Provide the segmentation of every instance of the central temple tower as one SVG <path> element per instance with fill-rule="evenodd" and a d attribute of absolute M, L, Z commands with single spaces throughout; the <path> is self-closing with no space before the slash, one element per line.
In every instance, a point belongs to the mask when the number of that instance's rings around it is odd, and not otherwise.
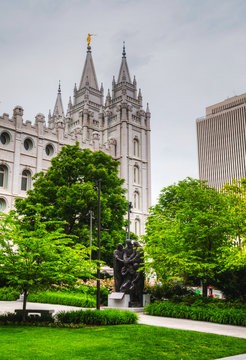
<path fill-rule="evenodd" d="M 112 92 L 108 91 L 104 103 L 104 91 L 102 83 L 99 89 L 90 45 L 87 48 L 86 58 L 79 86 L 74 85 L 73 103 L 70 97 L 66 118 L 64 120 L 65 129 L 67 133 L 81 132 L 83 142 L 92 142 L 97 139 L 100 146 L 108 148 L 113 158 L 120 161 L 120 177 L 125 179 L 124 186 L 127 190 L 126 198 L 132 203 L 131 220 L 131 230 L 138 235 L 143 235 L 145 222 L 148 215 L 148 210 L 151 205 L 151 182 L 150 159 L 150 113 L 148 104 L 144 112 L 141 90 L 137 90 L 137 84 L 135 75 L 132 82 L 126 58 L 125 44 L 123 47 L 122 58 L 117 81 L 113 76 L 112 87 Z"/>

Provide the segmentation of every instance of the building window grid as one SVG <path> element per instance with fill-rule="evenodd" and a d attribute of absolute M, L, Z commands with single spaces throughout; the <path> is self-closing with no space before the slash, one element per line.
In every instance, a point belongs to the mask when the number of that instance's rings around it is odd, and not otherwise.
<path fill-rule="evenodd" d="M 243 137 L 243 141 L 244 147 L 243 145 L 244 150 L 243 165 L 243 172 L 245 175 L 246 177 L 246 168 L 245 164 L 246 158 L 246 151 L 245 147 L 246 141 L 245 130 L 244 130 L 246 127 L 246 109 L 244 106 L 243 112 L 244 116 L 243 117 L 244 122 L 243 125 L 243 132 L 242 130 Z"/>
<path fill-rule="evenodd" d="M 243 126 L 243 117 L 242 106 L 239 110 L 238 118 L 240 119 L 239 124 L 239 129 L 238 127 L 239 135 L 239 148 L 241 149 L 240 152 L 240 162 L 239 160 L 240 166 L 240 173 L 239 178 L 240 178 L 244 177 L 243 166 L 244 153 L 243 138 L 243 130 L 242 132 Z"/>
<path fill-rule="evenodd" d="M 206 166 L 205 179 L 209 178 L 209 165 L 208 167 L 209 161 L 209 151 L 207 151 L 205 152 Z M 206 125 L 206 130 L 205 145 L 207 150 L 208 148 L 208 134 L 209 136 L 208 132 L 209 128 L 208 130 L 209 121 Z"/>
<path fill-rule="evenodd" d="M 246 128 L 245 119 L 245 109 L 244 105 L 241 109 L 241 120 L 242 118 L 241 125 L 241 142 L 242 154 L 241 169 L 242 173 L 242 177 L 246 176 L 245 169 L 245 155 L 246 157 L 245 150 L 245 134 L 244 129 Z"/>
<path fill-rule="evenodd" d="M 229 136 L 228 151 L 228 155 L 226 159 L 225 160 L 225 169 L 226 167 L 225 175 L 225 179 L 228 179 L 230 183 L 230 180 L 233 169 L 233 162 L 234 152 L 233 143 L 234 139 L 233 128 L 233 119 L 231 111 L 228 112 L 227 127 L 227 131 L 230 135 Z"/>
<path fill-rule="evenodd" d="M 237 177 L 239 180 L 240 176 L 240 172 L 241 174 L 240 167 L 240 161 L 241 157 L 240 146 L 240 141 L 239 136 L 240 138 L 239 128 L 238 113 L 239 115 L 238 109 L 235 113 L 235 119 L 237 119 L 236 124 L 236 130 L 235 128 L 237 142 L 236 145 L 237 150 L 236 154 L 237 154 L 236 158 L 236 162 L 237 166 L 236 165 L 237 171 Z"/>
<path fill-rule="evenodd" d="M 238 120 L 239 118 L 238 125 L 238 145 L 240 157 L 239 160 L 239 178 L 243 177 L 242 171 L 242 167 L 243 155 L 242 157 L 243 152 L 242 139 L 241 125 L 242 121 L 241 112 L 241 107 L 238 111 Z"/>
<path fill-rule="evenodd" d="M 199 172 L 200 178 L 209 180 L 210 186 L 212 182 L 219 189 L 225 182 L 235 177 L 239 179 L 246 175 L 246 134 L 245 130 L 246 126 L 246 107 L 245 102 L 243 103 L 236 101 L 234 105 L 240 107 L 229 110 L 229 105 L 223 106 L 222 113 L 220 114 L 216 111 L 217 115 L 210 118 L 208 117 L 203 121 L 198 121 L 197 124 L 198 152 L 199 160 Z"/>
<path fill-rule="evenodd" d="M 232 114 L 233 132 L 234 141 L 233 142 L 233 172 L 231 174 L 230 178 L 232 181 L 232 177 L 238 178 L 237 160 L 238 155 L 237 150 L 237 141 L 236 132 L 235 115 L 235 111 L 233 111 Z M 235 174 L 235 176 L 232 175 Z"/>
<path fill-rule="evenodd" d="M 225 168 L 225 156 L 226 158 L 225 149 L 227 148 L 228 142 L 226 136 L 227 121 L 226 114 L 222 114 L 221 117 L 221 130 L 220 128 L 221 134 L 220 152 L 221 166 L 221 174 L 220 178 L 218 182 L 218 188 L 220 188 L 226 175 L 225 174 L 226 169 Z"/>
<path fill-rule="evenodd" d="M 220 124 L 219 131 L 220 137 L 219 142 L 220 140 L 219 146 L 220 164 L 220 176 L 219 180 L 217 184 L 217 188 L 219 188 L 222 181 L 223 181 L 224 173 L 224 166 L 223 149 L 223 140 L 226 141 L 225 137 L 225 133 L 224 128 L 225 124 L 224 120 L 225 114 L 221 114 L 223 115 L 220 118 Z"/>
<path fill-rule="evenodd" d="M 210 126 L 210 119 L 208 120 L 207 129 L 207 140 L 206 138 L 207 148 L 208 150 L 206 158 L 207 158 L 207 162 L 208 166 L 207 171 L 207 178 L 211 178 L 211 172 L 210 155 L 210 144 L 209 140 Z"/>
<path fill-rule="evenodd" d="M 218 119 L 218 120 L 215 125 L 216 127 L 215 136 L 216 144 L 215 148 L 216 158 L 215 168 L 217 164 L 218 169 L 219 167 L 219 173 L 221 178 L 221 167 L 220 154 L 220 150 L 219 141 L 220 143 L 219 131 L 221 120 L 221 115 Z M 217 186 L 217 182 L 218 182 L 216 178 L 216 173 L 215 176 L 215 187 Z"/>
<path fill-rule="evenodd" d="M 227 130 L 229 134 L 229 142 L 228 146 L 229 150 L 228 155 L 228 162 L 227 167 L 226 165 L 227 170 L 225 174 L 225 178 L 228 179 L 230 179 L 232 171 L 233 166 L 232 162 L 233 156 L 233 133 L 232 128 L 233 124 L 232 123 L 231 112 L 228 112 L 227 117 Z"/>

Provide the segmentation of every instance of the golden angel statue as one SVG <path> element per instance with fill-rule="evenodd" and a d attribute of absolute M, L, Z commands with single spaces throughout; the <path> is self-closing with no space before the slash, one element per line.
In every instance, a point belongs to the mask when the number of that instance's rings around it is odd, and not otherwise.
<path fill-rule="evenodd" d="M 87 40 L 88 46 L 90 46 L 91 38 L 91 37 L 93 34 L 88 33 Z"/>

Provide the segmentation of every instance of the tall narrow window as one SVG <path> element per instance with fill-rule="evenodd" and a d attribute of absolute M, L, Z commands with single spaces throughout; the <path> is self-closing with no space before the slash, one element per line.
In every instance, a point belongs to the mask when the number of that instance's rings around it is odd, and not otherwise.
<path fill-rule="evenodd" d="M 139 167 L 136 165 L 135 164 L 133 171 L 134 169 L 134 183 L 139 184 L 139 178 L 140 180 L 139 173 Z"/>
<path fill-rule="evenodd" d="M 135 219 L 135 234 L 139 236 L 140 234 L 140 220 L 139 219 Z"/>
<path fill-rule="evenodd" d="M 0 168 L 0 187 L 5 188 L 7 188 L 8 178 L 8 170 L 6 166 L 5 165 L 1 165 Z"/>
<path fill-rule="evenodd" d="M 0 199 L 0 211 L 4 211 L 6 208 L 6 204 L 7 206 L 5 199 L 1 198 Z"/>
<path fill-rule="evenodd" d="M 22 172 L 21 185 L 21 190 L 26 191 L 30 189 L 31 187 L 31 174 L 29 170 L 25 170 Z"/>
<path fill-rule="evenodd" d="M 134 149 L 134 156 L 139 157 L 139 142 L 137 138 L 136 137 L 133 141 Z"/>
<path fill-rule="evenodd" d="M 136 191 L 134 193 L 134 207 L 135 209 L 139 209 L 140 205 L 139 193 Z"/>

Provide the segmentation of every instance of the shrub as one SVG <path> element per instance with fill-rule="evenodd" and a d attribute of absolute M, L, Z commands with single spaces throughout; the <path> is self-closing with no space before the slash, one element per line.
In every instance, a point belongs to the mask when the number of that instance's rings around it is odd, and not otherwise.
<path fill-rule="evenodd" d="M 222 291 L 225 297 L 232 300 L 241 299 L 245 302 L 246 302 L 246 266 L 236 269 L 227 270 L 221 273 L 218 273 L 214 282 L 214 284 L 218 289 Z"/>
<path fill-rule="evenodd" d="M 101 304 L 106 305 L 108 304 L 108 295 L 113 292 L 114 288 L 114 281 L 111 277 L 111 279 L 101 279 L 100 282 L 100 294 Z M 77 289 L 82 289 L 87 292 L 91 295 L 96 296 L 97 288 L 97 284 L 96 280 L 92 280 L 88 280 L 85 282 L 79 279 L 78 283 L 81 285 L 75 287 L 79 288 Z"/>
<path fill-rule="evenodd" d="M 20 295 L 20 291 L 15 288 L 11 287 L 3 287 L 1 288 L 0 289 L 0 301 L 14 301 L 18 299 Z"/>
<path fill-rule="evenodd" d="M 124 311 L 112 309 L 107 309 L 105 310 L 87 310 L 83 311 L 83 310 L 67 312 L 61 312 L 55 315 L 58 322 L 63 323 L 71 323 L 76 324 L 83 323 L 87 325 L 108 325 L 131 324 L 136 324 L 138 317 L 136 313 L 129 311 Z"/>
<path fill-rule="evenodd" d="M 214 308 L 194 306 L 195 305 L 189 306 L 182 303 L 176 304 L 169 301 L 163 301 L 165 302 L 154 303 L 150 304 L 145 307 L 145 312 L 150 315 L 179 318 L 196 320 L 203 321 L 213 322 L 223 324 L 228 324 L 235 325 L 246 326 L 246 311 L 237 309 L 221 309 L 214 307 Z"/>
<path fill-rule="evenodd" d="M 22 314 L 20 313 L 5 313 L 7 314 L 0 315 L 0 323 L 1 325 L 16 324 L 23 324 L 22 319 Z M 30 315 L 26 316 L 26 323 L 37 323 L 42 322 L 49 323 L 53 323 L 54 321 L 54 319 L 51 314 L 43 314 L 42 317 L 36 316 L 35 317 L 31 316 Z"/>
<path fill-rule="evenodd" d="M 60 291 L 52 292 L 50 291 L 42 292 L 41 291 L 36 293 L 31 293 L 28 298 L 29 302 L 34 302 L 45 303 L 56 304 L 74 306 L 89 308 L 90 307 L 95 307 L 96 303 L 95 298 L 89 295 L 67 292 L 58 292 Z"/>
<path fill-rule="evenodd" d="M 175 296 L 185 296 L 194 294 L 194 291 L 189 289 L 180 283 L 174 282 L 166 282 L 168 283 L 161 284 L 157 284 L 151 285 L 147 283 L 145 285 L 145 292 L 146 292 L 152 295 L 151 296 L 152 301 L 157 300 L 165 299 L 169 299 Z"/>

